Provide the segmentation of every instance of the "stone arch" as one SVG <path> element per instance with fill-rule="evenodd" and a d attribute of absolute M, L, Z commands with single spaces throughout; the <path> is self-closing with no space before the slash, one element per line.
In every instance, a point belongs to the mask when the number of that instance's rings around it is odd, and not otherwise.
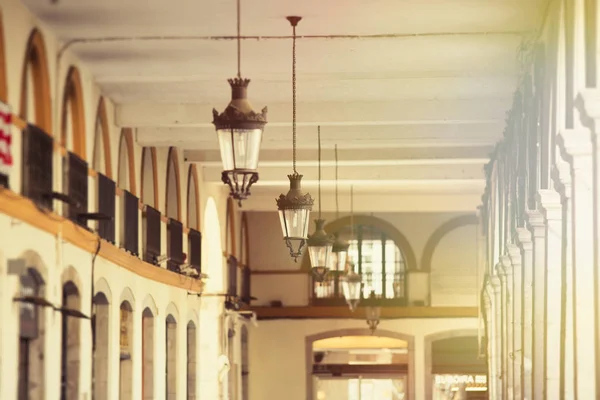
<path fill-rule="evenodd" d="M 165 321 L 166 343 L 165 353 L 166 365 L 165 383 L 166 391 L 166 400 L 176 400 L 177 396 L 177 329 L 178 311 L 176 307 L 173 303 L 170 303 L 167 308 L 167 316 Z"/>
<path fill-rule="evenodd" d="M 242 211 L 241 219 L 240 240 L 240 260 L 241 264 L 245 267 L 250 268 L 249 252 L 250 248 L 249 243 L 250 238 L 249 235 L 247 213 Z"/>
<path fill-rule="evenodd" d="M 129 303 L 131 307 L 131 311 L 134 311 L 136 307 L 135 306 L 135 299 L 134 295 L 132 291 L 129 287 L 125 287 L 122 292 L 119 299 L 119 304 L 121 304 L 125 302 Z M 147 301 L 153 301 L 153 300 L 150 296 L 150 299 L 146 298 Z M 148 307 L 147 303 L 145 303 L 143 308 Z"/>
<path fill-rule="evenodd" d="M 197 368 L 197 336 L 196 319 L 189 319 L 187 326 L 187 373 L 186 400 L 195 400 L 197 388 L 196 382 Z"/>
<path fill-rule="evenodd" d="M 80 334 L 81 322 L 79 318 L 69 316 L 62 313 L 61 348 L 61 398 L 67 400 L 76 400 L 80 398 L 79 393 L 80 366 L 81 362 L 80 347 Z M 76 281 L 79 277 L 75 275 L 73 267 L 69 267 L 62 275 L 63 284 L 62 287 L 62 306 L 69 309 L 81 311 L 81 299 L 82 297 L 80 289 L 82 286 Z"/>
<path fill-rule="evenodd" d="M 167 164 L 166 186 L 166 192 L 165 213 L 167 217 L 181 221 L 181 200 L 180 179 L 179 160 L 176 148 L 171 146 L 169 149 Z"/>
<path fill-rule="evenodd" d="M 372 216 L 360 215 L 354 217 L 354 225 L 366 225 L 375 227 L 386 235 L 390 239 L 394 241 L 402 253 L 407 271 L 418 269 L 415 254 L 408 240 L 395 226 L 384 220 Z M 326 232 L 336 232 L 347 226 L 350 226 L 352 222 L 352 217 L 346 216 L 333 221 L 325 226 Z M 301 269 L 305 271 L 310 271 L 311 267 L 308 255 L 306 251 L 303 257 Z"/>
<path fill-rule="evenodd" d="M 238 249 L 237 248 L 236 236 L 235 215 L 235 204 L 232 197 L 227 197 L 226 218 L 226 252 L 227 256 L 232 256 L 237 258 Z"/>
<path fill-rule="evenodd" d="M 26 398 L 39 399 L 43 398 L 45 391 L 45 336 L 47 315 L 52 311 L 40 306 L 32 306 L 22 302 L 19 306 L 20 310 L 19 329 L 19 347 L 18 394 L 19 398 Z M 40 257 L 35 251 L 26 250 L 21 257 L 25 262 L 25 270 L 19 271 L 20 279 L 19 291 L 15 295 L 32 295 L 46 298 L 46 280 L 47 270 Z M 23 324 L 21 319 L 28 314 L 36 320 L 32 325 L 28 320 Z"/>
<path fill-rule="evenodd" d="M 207 265 L 208 267 L 206 272 L 209 277 L 205 288 L 206 292 L 223 290 L 224 284 L 223 255 L 221 236 L 221 230 L 216 203 L 212 197 L 208 197 L 205 208 L 203 222 L 204 240 L 202 240 L 202 257 L 203 255 L 202 265 Z"/>
<path fill-rule="evenodd" d="M 92 375 L 92 389 L 95 399 L 109 399 L 109 386 L 109 343 L 110 321 L 110 307 L 109 305 L 111 296 L 108 284 L 103 277 L 95 285 L 95 294 L 93 300 L 92 325 L 92 344 L 93 352 Z"/>
<path fill-rule="evenodd" d="M 140 199 L 145 203 L 156 209 L 159 207 L 158 183 L 157 160 L 156 147 L 144 147 L 142 151 L 141 176 L 140 178 L 141 186 Z"/>
<path fill-rule="evenodd" d="M 96 120 L 94 132 L 94 144 L 92 162 L 93 169 L 103 174 L 112 179 L 112 160 L 110 142 L 110 129 L 109 127 L 105 101 L 102 96 L 99 101 L 96 113 Z"/>
<path fill-rule="evenodd" d="M 5 44 L 4 30 L 3 23 L 3 15 L 0 9 L 0 101 L 7 102 L 8 100 L 8 94 L 6 72 Z"/>
<path fill-rule="evenodd" d="M 437 228 L 429 238 L 424 248 L 421 263 L 421 271 L 427 272 L 431 272 L 432 257 L 436 248 L 443 237 L 453 230 L 466 225 L 478 225 L 478 219 L 476 215 L 463 215 L 450 219 Z"/>
<path fill-rule="evenodd" d="M 159 315 L 157 306 L 154 299 L 149 293 L 145 298 L 142 304 L 142 310 L 149 309 L 149 310 L 154 317 Z"/>
<path fill-rule="evenodd" d="M 336 337 L 351 336 L 374 336 L 369 328 L 350 328 L 348 329 L 341 329 L 316 333 L 316 334 L 306 336 L 305 341 L 306 384 L 306 394 L 308 400 L 317 400 L 313 398 L 313 387 L 312 368 L 313 358 L 312 351 L 314 342 L 319 340 Z M 397 339 L 407 342 L 408 356 L 408 400 L 415 400 L 415 370 L 414 366 L 415 362 L 414 345 L 414 336 L 378 328 L 375 334 L 376 336 Z"/>
<path fill-rule="evenodd" d="M 33 104 L 35 108 L 35 121 L 29 121 L 34 123 L 48 134 L 52 134 L 52 106 L 50 90 L 50 83 L 46 49 L 43 37 L 38 29 L 34 29 L 29 36 L 25 54 L 21 78 L 20 117 L 27 122 L 29 112 L 28 105 Z M 36 94 L 33 99 L 28 99 L 29 87 L 29 76 L 31 68 L 31 82 L 35 88 L 31 92 Z"/>
<path fill-rule="evenodd" d="M 188 175 L 187 204 L 187 224 L 188 228 L 192 228 L 200 231 L 200 208 L 199 185 L 197 169 L 195 164 L 191 164 L 189 168 Z"/>
<path fill-rule="evenodd" d="M 129 128 L 122 128 L 121 133 L 119 147 L 118 172 L 117 183 L 120 188 L 127 190 L 137 196 L 135 177 L 135 170 L 134 147 L 132 130 Z"/>
<path fill-rule="evenodd" d="M 101 293 L 106 299 L 108 305 L 111 303 L 112 296 L 112 292 L 108 283 L 106 279 L 104 278 L 99 278 L 94 284 L 94 296 Z"/>
<path fill-rule="evenodd" d="M 82 159 L 87 161 L 86 146 L 86 137 L 83 90 L 79 71 L 76 66 L 71 66 L 68 71 L 63 92 L 61 124 L 61 134 L 60 143 L 64 148 L 72 151 Z M 73 137 L 68 137 L 70 133 Z"/>
<path fill-rule="evenodd" d="M 155 353 L 155 316 L 157 316 L 157 309 L 153 298 L 149 295 L 147 295 L 143 303 L 142 312 L 142 399 L 153 399 L 155 391 L 154 389 L 155 373 L 154 363 Z"/>
<path fill-rule="evenodd" d="M 432 398 L 433 383 L 432 360 L 433 353 L 432 349 L 434 341 L 459 337 L 466 337 L 473 336 L 477 337 L 479 333 L 477 329 L 459 329 L 455 330 L 450 330 L 433 333 L 425 336 L 424 340 L 425 344 L 425 390 L 426 396 L 424 397 L 428 399 Z"/>

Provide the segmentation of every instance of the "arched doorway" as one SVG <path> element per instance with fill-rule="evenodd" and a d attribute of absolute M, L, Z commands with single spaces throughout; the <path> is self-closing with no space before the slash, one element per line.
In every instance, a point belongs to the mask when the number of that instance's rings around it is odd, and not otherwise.
<path fill-rule="evenodd" d="M 306 337 L 307 399 L 314 400 L 335 396 L 341 398 L 358 398 L 365 400 L 393 399 L 398 400 L 414 400 L 414 340 L 412 336 L 384 330 L 377 330 L 374 336 L 369 329 L 345 329 L 316 334 Z"/>

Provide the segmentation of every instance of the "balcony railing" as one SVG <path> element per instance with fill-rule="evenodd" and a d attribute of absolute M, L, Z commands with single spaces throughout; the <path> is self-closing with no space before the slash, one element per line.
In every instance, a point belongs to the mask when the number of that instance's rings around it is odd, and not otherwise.
<path fill-rule="evenodd" d="M 405 272 L 399 272 L 395 273 L 362 273 L 362 282 L 361 301 L 369 296 L 373 290 L 381 305 L 399 306 L 406 305 L 406 276 Z M 343 305 L 346 303 L 342 288 L 342 275 L 332 271 L 321 284 L 313 282 L 313 286 L 312 305 Z"/>

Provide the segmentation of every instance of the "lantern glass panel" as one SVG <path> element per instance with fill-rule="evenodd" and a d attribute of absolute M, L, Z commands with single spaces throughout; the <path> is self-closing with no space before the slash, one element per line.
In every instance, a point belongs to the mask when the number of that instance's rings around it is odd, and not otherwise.
<path fill-rule="evenodd" d="M 309 209 L 287 209 L 283 210 L 279 210 L 279 214 L 281 226 L 284 237 L 291 238 L 307 238 L 308 235 L 310 211 Z"/>
<path fill-rule="evenodd" d="M 347 257 L 347 252 L 345 251 L 340 251 L 338 252 L 333 252 L 331 257 L 332 263 L 331 261 L 332 270 L 343 272 L 345 270 Z"/>
<path fill-rule="evenodd" d="M 332 250 L 332 245 L 326 245 L 324 246 L 309 246 L 308 249 L 311 265 L 314 268 L 320 267 L 325 268 L 329 268 L 329 263 L 331 258 Z"/>
<path fill-rule="evenodd" d="M 219 141 L 222 162 L 224 171 L 228 171 L 236 169 L 253 170 L 257 169 L 258 165 L 259 153 L 263 130 L 258 129 L 218 129 L 217 133 Z"/>

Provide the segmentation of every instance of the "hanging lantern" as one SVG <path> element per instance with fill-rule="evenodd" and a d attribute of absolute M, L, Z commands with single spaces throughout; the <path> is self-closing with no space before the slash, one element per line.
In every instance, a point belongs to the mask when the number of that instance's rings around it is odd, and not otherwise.
<path fill-rule="evenodd" d="M 372 334 L 373 334 L 380 322 L 381 307 L 376 304 L 376 300 L 374 291 L 372 291 L 369 297 L 369 304 L 366 308 L 365 312 L 366 316 L 366 321 Z"/>
<path fill-rule="evenodd" d="M 309 236 L 308 243 L 308 248 L 310 260 L 312 268 L 313 278 L 316 282 L 323 282 L 328 272 L 332 254 L 333 239 L 325 232 L 324 228 L 325 220 L 321 219 L 315 220 L 316 230 L 314 234 Z"/>
<path fill-rule="evenodd" d="M 260 113 L 256 113 L 252 108 L 247 98 L 247 90 L 250 80 L 241 78 L 240 61 L 241 44 L 240 39 L 240 1 L 237 0 L 237 44 L 238 72 L 237 77 L 228 80 L 232 93 L 232 98 L 226 109 L 220 115 L 217 110 L 213 108 L 213 122 L 215 126 L 218 138 L 223 169 L 221 178 L 223 183 L 228 185 L 230 189 L 230 196 L 237 200 L 239 204 L 250 195 L 250 187 L 259 180 L 257 170 L 263 131 L 266 123 L 267 107 L 263 108 Z"/>
<path fill-rule="evenodd" d="M 298 258 L 302 254 L 302 250 L 306 243 L 308 236 L 309 219 L 314 201 L 308 193 L 303 193 L 301 187 L 301 182 L 302 176 L 296 170 L 296 58 L 295 54 L 296 44 L 296 27 L 301 18 L 296 16 L 286 17 L 292 26 L 293 30 L 292 84 L 292 96 L 293 108 L 292 122 L 293 174 L 288 175 L 290 182 L 290 189 L 286 195 L 282 194 L 276 200 L 284 239 L 292 257 L 296 263 Z"/>
<path fill-rule="evenodd" d="M 222 181 L 230 187 L 230 196 L 239 201 L 246 199 L 250 194 L 250 186 L 259 180 L 257 171 L 261 141 L 264 127 L 267 122 L 266 118 L 267 110 L 266 106 L 260 113 L 254 112 L 247 98 L 247 89 L 250 79 L 235 78 L 228 80 L 232 90 L 232 100 L 221 115 L 213 108 L 213 124 L 215 125 L 219 142 L 221 157 L 223 166 Z"/>
<path fill-rule="evenodd" d="M 308 235 L 309 221 L 310 212 L 314 202 L 310 194 L 302 192 L 301 183 L 302 175 L 296 174 L 288 175 L 290 182 L 290 189 L 286 195 L 281 194 L 276 201 L 278 209 L 283 236 L 291 255 L 295 262 L 302 253 L 303 247 L 305 246 Z"/>
<path fill-rule="evenodd" d="M 355 273 L 352 266 L 349 271 L 346 275 L 341 278 L 342 291 L 347 303 L 349 306 L 351 311 L 355 311 L 356 307 L 357 307 L 360 300 L 362 288 L 362 280 L 361 275 Z"/>
<path fill-rule="evenodd" d="M 345 270 L 348 254 L 349 243 L 341 238 L 337 231 L 334 235 L 335 240 L 332 249 L 333 254 L 332 257 L 332 261 L 331 265 L 333 270 L 341 273 Z M 335 185 L 336 207 L 336 220 L 339 219 L 339 209 L 338 186 L 338 158 L 337 145 L 335 145 Z"/>

